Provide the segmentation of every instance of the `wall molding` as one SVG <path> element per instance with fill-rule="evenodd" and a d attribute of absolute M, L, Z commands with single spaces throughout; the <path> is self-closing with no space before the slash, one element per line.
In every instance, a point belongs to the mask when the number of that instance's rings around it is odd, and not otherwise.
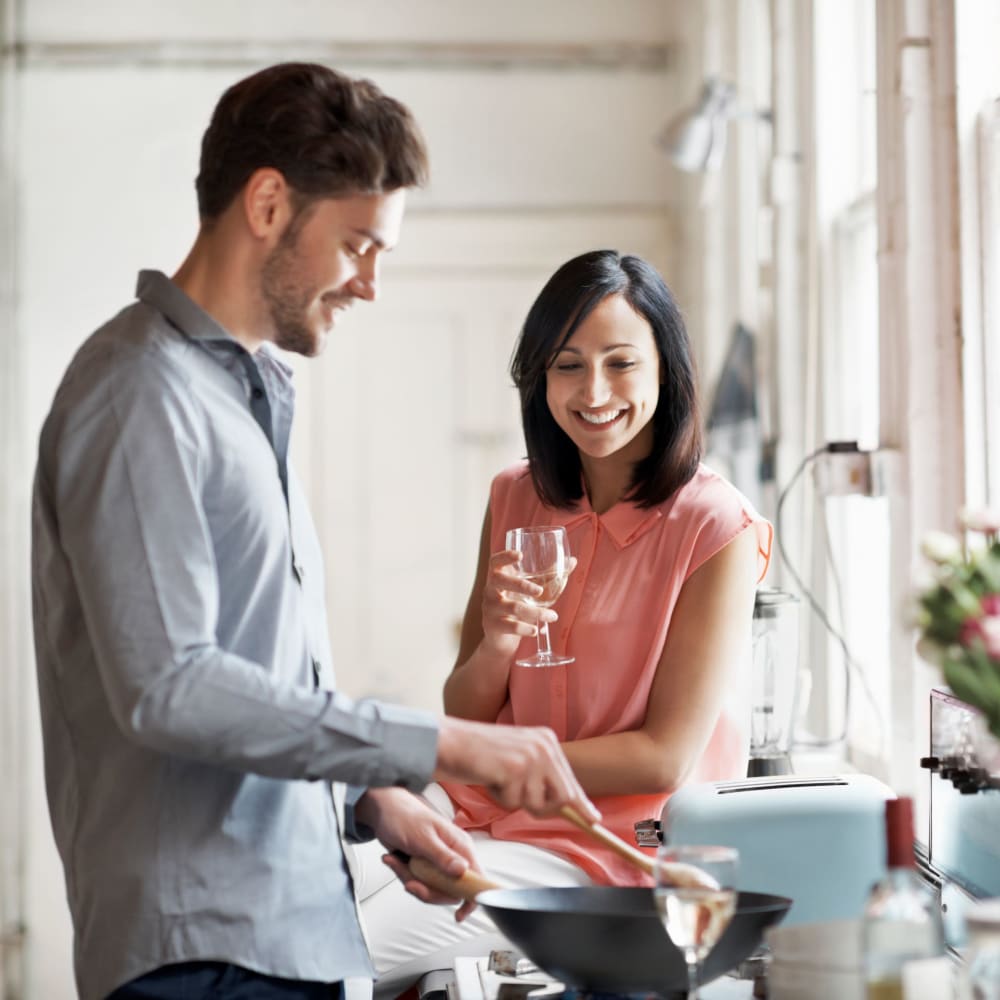
<path fill-rule="evenodd" d="M 388 68 L 418 68 L 423 71 L 465 69 L 504 71 L 574 71 L 583 70 L 632 71 L 662 73 L 674 63 L 669 43 L 520 43 L 331 41 L 311 38 L 270 41 L 228 41 L 193 39 L 162 41 L 83 42 L 5 42 L 0 54 L 22 66 L 95 66 L 126 65 L 147 67 L 196 66 L 252 66 L 291 59 L 349 66 Z"/>

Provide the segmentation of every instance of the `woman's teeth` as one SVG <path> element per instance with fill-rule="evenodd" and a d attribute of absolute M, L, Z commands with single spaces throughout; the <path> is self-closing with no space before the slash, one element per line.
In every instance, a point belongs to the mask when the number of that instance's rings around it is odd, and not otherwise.
<path fill-rule="evenodd" d="M 587 422 L 593 424 L 605 424 L 610 422 L 617 418 L 623 411 L 620 410 L 601 413 L 590 413 L 578 411 L 580 416 Z"/>

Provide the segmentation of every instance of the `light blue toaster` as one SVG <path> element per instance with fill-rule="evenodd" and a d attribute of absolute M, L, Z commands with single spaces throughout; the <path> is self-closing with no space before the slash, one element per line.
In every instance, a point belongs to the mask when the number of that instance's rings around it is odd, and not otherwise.
<path fill-rule="evenodd" d="M 689 785 L 672 794 L 660 819 L 664 843 L 721 844 L 736 847 L 740 853 L 739 889 L 788 896 L 794 901 L 784 924 L 859 918 L 872 885 L 886 873 L 884 802 L 896 796 L 888 786 L 868 775 L 851 774 L 826 777 L 797 777 L 793 775 Z"/>

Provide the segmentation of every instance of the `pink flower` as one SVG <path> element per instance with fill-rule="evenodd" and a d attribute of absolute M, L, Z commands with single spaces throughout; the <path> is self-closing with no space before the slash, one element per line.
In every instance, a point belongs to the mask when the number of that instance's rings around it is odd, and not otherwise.
<path fill-rule="evenodd" d="M 975 643 L 981 644 L 991 659 L 1000 660 L 1000 614 L 989 614 L 979 618 L 970 617 L 966 619 L 961 628 L 959 635 L 959 641 L 962 646 L 969 647 Z"/>
<path fill-rule="evenodd" d="M 981 606 L 984 616 L 990 617 L 995 616 L 1000 616 L 1000 593 L 985 594 L 981 599 Z"/>

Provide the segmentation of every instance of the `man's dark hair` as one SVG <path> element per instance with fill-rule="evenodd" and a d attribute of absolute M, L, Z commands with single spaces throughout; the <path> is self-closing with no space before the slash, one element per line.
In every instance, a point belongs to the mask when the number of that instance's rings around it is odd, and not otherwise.
<path fill-rule="evenodd" d="M 388 192 L 425 183 L 427 175 L 427 156 L 424 140 L 409 110 L 366 79 L 353 79 L 318 64 L 284 63 L 266 68 L 234 84 L 221 96 L 202 141 L 200 169 L 196 185 L 201 220 L 212 221 L 226 209 L 256 169 L 267 167 L 278 169 L 301 199 L 300 207 L 319 197 L 337 197 Z"/>
<path fill-rule="evenodd" d="M 608 296 L 621 293 L 634 311 L 649 323 L 659 356 L 661 385 L 657 406 L 652 418 L 653 442 L 650 454 L 636 464 L 629 499 L 644 508 L 663 502 L 694 476 L 702 454 L 702 434 L 696 375 L 688 333 L 675 299 L 658 271 L 641 258 L 609 249 L 588 252 L 563 264 L 550 278 L 530 309 L 516 345 L 510 370 L 520 394 L 522 419 L 532 481 L 541 500 L 551 507 L 572 507 L 583 495 L 582 471 L 578 449 L 553 418 L 546 400 L 546 375 L 557 354 L 585 318 Z"/>

